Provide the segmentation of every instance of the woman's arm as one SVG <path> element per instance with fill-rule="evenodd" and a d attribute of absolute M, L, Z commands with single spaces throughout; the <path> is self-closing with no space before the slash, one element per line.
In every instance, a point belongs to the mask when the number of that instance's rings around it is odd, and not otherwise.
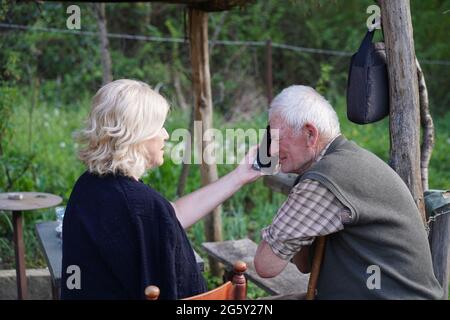
<path fill-rule="evenodd" d="M 237 168 L 218 180 L 198 190 L 180 198 L 172 204 L 175 210 L 176 215 L 183 228 L 187 228 L 209 213 L 215 208 L 230 197 L 244 185 L 257 179 L 263 174 L 259 171 L 252 169 L 252 164 L 255 158 L 257 148 L 253 147 L 240 163 Z"/>

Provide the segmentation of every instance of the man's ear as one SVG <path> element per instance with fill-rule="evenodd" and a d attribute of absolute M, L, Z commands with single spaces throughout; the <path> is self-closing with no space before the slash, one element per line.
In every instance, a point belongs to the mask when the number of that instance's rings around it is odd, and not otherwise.
<path fill-rule="evenodd" d="M 319 132 L 317 128 L 317 127 L 312 124 L 308 123 L 307 122 L 304 126 L 304 129 L 306 134 L 306 138 L 307 146 L 312 147 L 316 145 L 318 141 L 319 136 Z"/>

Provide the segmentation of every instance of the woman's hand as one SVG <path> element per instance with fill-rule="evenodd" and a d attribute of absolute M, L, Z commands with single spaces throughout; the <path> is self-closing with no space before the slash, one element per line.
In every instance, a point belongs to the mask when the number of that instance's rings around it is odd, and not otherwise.
<path fill-rule="evenodd" d="M 258 146 L 256 145 L 251 147 L 249 151 L 239 164 L 233 171 L 233 173 L 242 185 L 252 182 L 256 180 L 263 175 L 264 175 L 261 170 L 254 170 L 253 165 L 256 159 Z"/>
<path fill-rule="evenodd" d="M 174 208 L 176 215 L 182 226 L 186 229 L 212 211 L 216 207 L 226 200 L 239 190 L 242 186 L 259 178 L 263 173 L 251 167 L 256 158 L 256 154 L 257 146 L 253 146 L 249 151 L 236 168 L 228 174 L 216 181 L 200 189 L 180 198 L 172 204 Z"/>

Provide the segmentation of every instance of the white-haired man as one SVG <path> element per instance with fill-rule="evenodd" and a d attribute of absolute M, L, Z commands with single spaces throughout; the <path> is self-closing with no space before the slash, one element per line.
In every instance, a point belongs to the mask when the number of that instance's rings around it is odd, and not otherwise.
<path fill-rule="evenodd" d="M 254 261 L 257 273 L 262 277 L 270 278 L 279 274 L 291 259 L 302 273 L 309 272 L 315 237 L 327 235 L 327 242 L 317 288 L 317 299 L 438 299 L 442 297 L 442 289 L 434 275 L 426 233 L 416 206 L 408 189 L 401 179 L 387 164 L 370 152 L 347 140 L 340 132 L 338 117 L 328 101 L 310 87 L 295 85 L 284 90 L 272 101 L 269 113 L 269 120 L 273 135 L 271 151 L 272 155 L 278 155 L 282 172 L 300 174 L 287 199 L 278 212 L 271 225 L 262 230 L 262 240 L 258 247 Z M 375 286 L 369 279 L 373 274 L 373 269 L 380 273 Z"/>

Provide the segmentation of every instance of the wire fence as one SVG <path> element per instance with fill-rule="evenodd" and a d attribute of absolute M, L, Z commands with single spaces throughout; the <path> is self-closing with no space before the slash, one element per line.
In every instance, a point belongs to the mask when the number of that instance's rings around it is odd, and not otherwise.
<path fill-rule="evenodd" d="M 34 27 L 23 25 L 0 23 L 0 28 L 23 30 L 38 32 L 56 33 L 63 34 L 68 34 L 82 36 L 96 36 L 100 35 L 96 32 L 88 31 L 70 30 L 64 29 L 41 27 Z M 301 53 L 322 54 L 336 56 L 352 56 L 352 52 L 328 49 L 314 48 L 296 46 L 272 42 L 272 48 L 283 49 Z M 160 37 L 115 33 L 107 33 L 108 38 L 124 39 L 142 41 L 156 42 L 189 43 L 188 39 L 178 38 Z M 252 41 L 230 40 L 219 40 L 213 41 L 209 40 L 210 44 L 230 46 L 242 46 L 263 47 L 267 45 L 267 41 Z M 440 60 L 420 59 L 421 63 L 424 64 L 439 65 L 450 66 L 450 61 L 446 60 Z"/>

